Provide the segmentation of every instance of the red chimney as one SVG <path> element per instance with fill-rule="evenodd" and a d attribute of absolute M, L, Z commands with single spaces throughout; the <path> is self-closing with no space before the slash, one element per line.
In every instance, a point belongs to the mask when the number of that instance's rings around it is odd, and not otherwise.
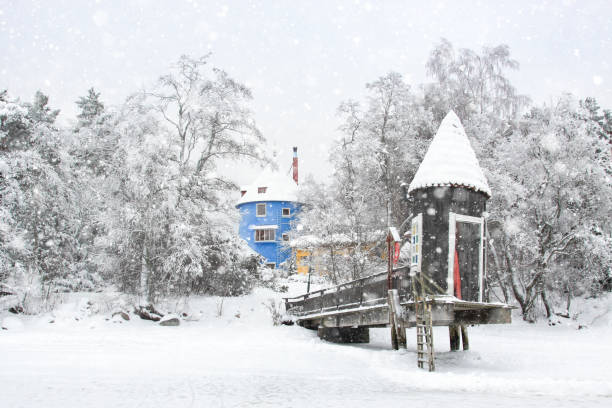
<path fill-rule="evenodd" d="M 298 162 L 297 151 L 297 147 L 293 147 L 293 178 L 296 183 L 297 185 L 298 183 Z"/>

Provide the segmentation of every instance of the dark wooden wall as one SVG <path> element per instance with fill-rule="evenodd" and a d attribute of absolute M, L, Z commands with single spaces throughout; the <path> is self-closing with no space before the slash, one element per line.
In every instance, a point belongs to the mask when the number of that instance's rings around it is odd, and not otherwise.
<path fill-rule="evenodd" d="M 449 238 L 449 212 L 477 217 L 481 217 L 486 208 L 487 195 L 462 187 L 431 187 L 424 189 L 419 189 L 411 192 L 409 197 L 411 202 L 412 216 L 422 213 L 423 220 L 422 259 L 422 271 L 431 277 L 442 289 L 447 290 Z M 466 257 L 460 257 L 460 261 L 469 263 L 478 262 L 478 257 L 470 256 Z M 472 265 L 464 265 L 461 269 L 467 271 L 478 271 L 477 264 L 475 269 Z M 470 300 L 475 300 L 470 289 L 466 293 Z M 477 275 L 468 279 L 471 283 L 470 288 L 477 279 Z"/>

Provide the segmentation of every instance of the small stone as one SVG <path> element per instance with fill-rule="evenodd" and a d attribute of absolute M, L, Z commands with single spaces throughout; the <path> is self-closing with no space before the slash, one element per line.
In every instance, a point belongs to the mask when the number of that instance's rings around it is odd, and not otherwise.
<path fill-rule="evenodd" d="M 116 316 L 120 316 L 123 320 L 128 321 L 130 320 L 130 317 L 126 312 L 122 311 L 117 311 L 112 314 L 113 319 Z"/>
<path fill-rule="evenodd" d="M 162 326 L 178 326 L 180 325 L 180 321 L 178 317 L 173 315 L 166 315 L 160 320 L 159 324 Z"/>
<path fill-rule="evenodd" d="M 160 321 L 163 316 L 159 314 L 155 313 L 155 309 L 151 306 L 145 306 L 147 307 L 139 306 L 134 308 L 134 313 L 138 315 L 141 319 L 155 321 Z"/>
<path fill-rule="evenodd" d="M 24 326 L 21 320 L 18 318 L 10 316 L 6 316 L 2 321 L 0 325 L 0 327 L 4 330 L 22 330 Z"/>
<path fill-rule="evenodd" d="M 11 313 L 16 314 L 21 314 L 25 312 L 21 306 L 14 306 L 10 308 L 7 310 Z"/>
<path fill-rule="evenodd" d="M 183 319 L 183 320 L 188 321 L 198 321 L 201 319 L 202 315 L 201 311 L 200 313 L 196 313 L 191 315 L 184 316 Z"/>

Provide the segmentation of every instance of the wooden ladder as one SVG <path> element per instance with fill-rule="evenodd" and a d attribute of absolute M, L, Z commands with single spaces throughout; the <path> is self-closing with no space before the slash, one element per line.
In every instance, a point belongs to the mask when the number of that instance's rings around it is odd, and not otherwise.
<path fill-rule="evenodd" d="M 432 303 L 428 301 L 425 292 L 423 282 L 423 277 L 419 275 L 420 291 L 417 291 L 413 284 L 414 302 L 416 320 L 417 352 L 417 366 L 424 369 L 427 362 L 427 367 L 430 372 L 435 371 L 435 358 L 433 346 L 433 338 Z"/>

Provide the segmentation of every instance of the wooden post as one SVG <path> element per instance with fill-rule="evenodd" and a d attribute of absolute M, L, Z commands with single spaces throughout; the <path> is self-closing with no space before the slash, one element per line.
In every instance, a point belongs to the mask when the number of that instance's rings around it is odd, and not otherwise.
<path fill-rule="evenodd" d="M 392 243 L 391 245 L 392 238 L 390 233 L 389 232 L 386 239 L 387 247 L 387 270 L 388 274 L 387 279 L 387 286 L 388 290 L 392 289 L 392 284 L 391 280 L 392 276 L 392 256 L 391 251 Z"/>
<path fill-rule="evenodd" d="M 393 350 L 398 350 L 399 348 L 397 333 L 396 329 L 396 325 L 393 299 L 392 290 L 388 290 L 388 302 L 389 320 L 391 340 L 391 345 Z"/>
<path fill-rule="evenodd" d="M 394 318 L 392 314 L 390 314 L 391 323 L 390 327 L 391 341 L 391 345 L 393 350 L 398 350 L 399 348 L 398 340 L 396 331 L 395 327 Z"/>
<path fill-rule="evenodd" d="M 398 351 L 399 347 L 407 348 L 406 332 L 404 323 L 400 313 L 401 309 L 398 292 L 396 288 L 388 291 L 389 318 L 390 322 L 391 330 L 392 348 Z"/>
<path fill-rule="evenodd" d="M 397 326 L 398 330 L 398 335 L 397 333 L 398 339 L 398 346 L 404 349 L 407 349 L 407 343 L 406 330 L 403 324 L 399 324 L 401 325 Z"/>
<path fill-rule="evenodd" d="M 449 328 L 450 350 L 453 351 L 459 351 L 460 341 L 459 327 L 455 325 L 450 325 Z"/>
<path fill-rule="evenodd" d="M 461 334 L 462 340 L 463 350 L 469 350 L 469 346 L 468 331 L 466 326 L 462 325 L 461 326 Z"/>

